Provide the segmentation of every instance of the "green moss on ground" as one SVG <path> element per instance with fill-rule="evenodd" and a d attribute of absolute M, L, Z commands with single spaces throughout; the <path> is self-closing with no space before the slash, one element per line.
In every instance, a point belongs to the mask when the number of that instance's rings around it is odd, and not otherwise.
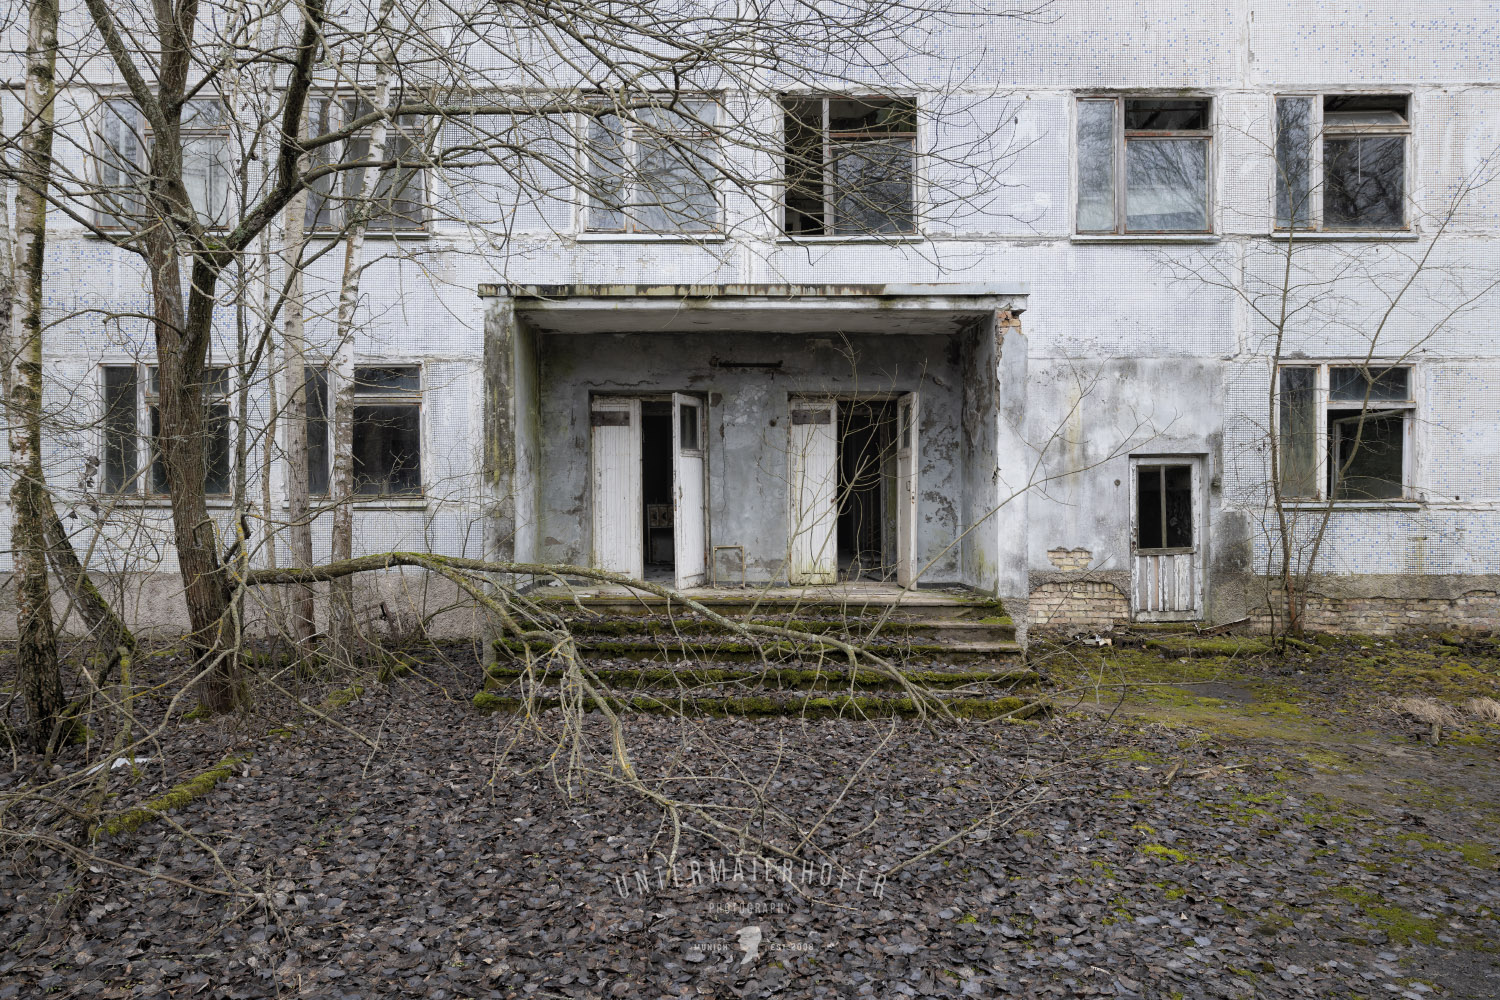
<path fill-rule="evenodd" d="M 220 782 L 232 776 L 234 768 L 244 761 L 242 757 L 229 756 L 224 758 L 213 767 L 175 786 L 162 795 L 152 799 L 140 806 L 132 808 L 102 824 L 95 832 L 110 836 L 133 832 L 146 823 L 159 817 L 163 814 L 180 809 L 210 791 Z"/>
<path fill-rule="evenodd" d="M 1332 894 L 1358 907 L 1362 914 L 1366 925 L 1385 934 L 1391 941 L 1403 945 L 1420 944 L 1434 947 L 1437 943 L 1441 925 L 1437 919 L 1422 917 L 1403 907 L 1389 904 L 1383 897 L 1351 886 L 1340 886 L 1332 889 Z"/>

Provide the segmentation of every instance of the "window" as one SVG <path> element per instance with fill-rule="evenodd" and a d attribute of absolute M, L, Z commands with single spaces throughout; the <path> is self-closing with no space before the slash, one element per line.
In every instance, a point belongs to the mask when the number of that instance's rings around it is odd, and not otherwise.
<path fill-rule="evenodd" d="M 354 494 L 366 497 L 414 497 L 422 494 L 421 463 L 421 390 L 420 367 L 416 365 L 383 365 L 379 366 L 356 366 L 355 372 L 353 416 L 353 464 Z"/>
<path fill-rule="evenodd" d="M 1136 467 L 1137 499 L 1137 551 L 1158 553 L 1191 550 L 1194 544 L 1192 465 L 1140 465 Z"/>
<path fill-rule="evenodd" d="M 370 232 L 423 231 L 427 222 L 427 174 L 423 166 L 424 152 L 422 120 L 415 116 L 401 116 L 387 127 L 382 160 L 372 187 L 363 203 L 356 200 L 369 166 L 351 167 L 320 178 L 309 190 L 306 224 L 310 230 L 338 228 L 356 221 L 362 212 Z M 309 101 L 309 135 L 317 135 L 340 128 L 344 122 L 371 113 L 372 105 L 360 99 L 339 100 L 325 97 Z M 343 143 L 341 163 L 352 164 L 370 160 L 370 128 L 366 128 Z M 339 152 L 333 144 L 316 148 L 309 157 L 309 167 L 332 163 Z"/>
<path fill-rule="evenodd" d="M 1278 387 L 1278 454 L 1282 495 L 1289 499 L 1352 501 L 1399 500 L 1410 496 L 1411 442 L 1415 405 L 1412 395 L 1412 369 L 1403 366 L 1357 365 L 1293 365 L 1280 368 Z"/>
<path fill-rule="evenodd" d="M 1283 96 L 1276 99 L 1276 225 L 1278 229 L 1339 231 L 1398 230 L 1406 227 L 1407 148 L 1410 137 L 1407 95 L 1330 95 L 1320 98 L 1312 96 Z"/>
<path fill-rule="evenodd" d="M 304 387 L 308 476 L 308 491 L 310 495 L 328 495 L 330 486 L 331 474 L 331 434 L 329 382 L 326 368 L 306 366 L 304 370 Z"/>
<path fill-rule="evenodd" d="M 915 195 L 917 110 L 913 100 L 892 98 L 788 97 L 783 99 L 785 174 L 784 233 L 795 236 L 899 235 L 916 233 Z"/>
<path fill-rule="evenodd" d="M 105 228 L 123 228 L 141 225 L 153 137 L 151 129 L 135 105 L 126 99 L 109 99 L 101 108 L 101 125 L 95 137 L 95 165 L 99 187 L 96 203 L 96 222 Z M 187 194 L 203 225 L 212 228 L 227 226 L 234 203 L 228 129 L 222 106 L 216 101 L 191 101 L 183 107 L 180 140 L 182 156 L 182 178 Z"/>
<path fill-rule="evenodd" d="M 705 233 L 719 230 L 719 206 L 714 183 L 717 162 L 713 128 L 717 105 L 699 100 L 677 108 L 649 107 L 640 109 L 628 120 L 612 112 L 588 117 L 586 151 L 588 179 L 586 231 L 602 233 Z"/>
<path fill-rule="evenodd" d="M 1077 101 L 1077 231 L 1082 234 L 1206 233 L 1210 231 L 1209 194 L 1211 127 L 1209 98 L 1085 97 Z"/>
<path fill-rule="evenodd" d="M 158 374 L 155 366 L 122 365 L 102 367 L 104 407 L 103 490 L 108 493 L 165 496 L 168 492 L 166 473 L 156 443 L 161 433 Z M 210 368 L 203 390 L 205 405 L 205 495 L 228 496 L 232 489 L 228 368 Z"/>

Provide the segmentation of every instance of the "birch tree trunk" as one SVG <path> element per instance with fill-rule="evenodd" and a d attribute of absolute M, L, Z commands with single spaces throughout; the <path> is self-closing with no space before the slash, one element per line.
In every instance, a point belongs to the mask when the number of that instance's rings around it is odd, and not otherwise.
<path fill-rule="evenodd" d="M 358 303 L 362 250 L 368 226 L 366 201 L 378 182 L 378 171 L 367 169 L 361 172 L 356 196 L 346 202 L 358 214 L 346 231 L 345 254 L 337 313 L 335 361 L 330 381 L 333 394 L 333 466 L 329 493 L 336 499 L 332 529 L 331 557 L 334 562 L 352 558 L 354 482 L 353 471 L 353 430 L 354 374 L 353 328 Z M 330 582 L 330 631 L 338 643 L 347 648 L 354 640 L 354 585 L 352 576 Z M 370 102 L 373 109 L 382 112 L 388 110 L 391 72 L 394 55 L 388 40 L 389 23 L 395 0 L 382 0 L 376 30 L 380 37 L 380 57 Z M 384 159 L 390 122 L 385 114 L 371 126 L 367 159 L 375 163 Z"/>
<path fill-rule="evenodd" d="M 50 184 L 59 8 L 56 0 L 31 0 L 20 172 L 26 181 L 18 188 L 16 214 L 18 254 L 15 288 L 19 317 L 19 350 L 5 361 L 18 367 L 9 379 L 12 477 L 13 548 L 18 636 L 17 674 L 28 711 L 30 743 L 40 753 L 50 747 L 55 730 L 65 708 L 47 574 L 46 520 L 42 510 L 48 502 L 41 463 L 42 299 L 47 188 Z"/>
<path fill-rule="evenodd" d="M 282 416 L 286 480 L 289 546 L 292 566 L 303 568 L 313 566 L 312 528 L 309 494 L 306 381 L 305 376 L 304 282 L 300 263 L 305 241 L 305 220 L 308 197 L 305 189 L 292 198 L 285 211 L 285 233 L 282 256 L 287 275 L 287 292 L 284 304 L 283 369 L 285 403 Z M 299 584 L 291 587 L 289 625 L 292 639 L 299 644 L 310 644 L 316 632 L 315 593 L 311 585 Z"/>

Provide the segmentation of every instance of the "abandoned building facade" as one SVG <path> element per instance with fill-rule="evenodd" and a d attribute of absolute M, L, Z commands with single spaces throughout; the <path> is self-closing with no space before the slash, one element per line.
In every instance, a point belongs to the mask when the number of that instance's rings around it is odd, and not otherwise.
<path fill-rule="evenodd" d="M 962 586 L 995 596 L 1031 628 L 1089 629 L 1120 621 L 1262 622 L 1276 605 L 1287 551 L 1310 594 L 1311 625 L 1369 631 L 1500 624 L 1500 297 L 1500 184 L 1491 183 L 1500 117 L 1500 44 L 1490 3 L 1446 4 L 1441 18 L 1402 4 L 1243 0 L 1216 6 L 1158 3 L 1061 4 L 1054 18 L 981 25 L 961 87 L 940 58 L 894 87 L 790 88 L 780 95 L 703 94 L 685 115 L 696 123 L 750 104 L 782 144 L 754 169 L 776 183 L 732 184 L 655 152 L 650 124 L 683 134 L 679 119 L 574 123 L 545 142 L 604 142 L 631 172 L 607 178 L 616 200 L 558 182 L 520 190 L 498 167 L 413 166 L 387 225 L 371 228 L 355 342 L 356 552 L 414 549 L 528 562 L 590 565 L 686 587 L 756 585 Z M 154 413 L 147 278 L 139 260 L 58 211 L 49 219 L 47 404 L 57 423 L 47 471 L 80 542 L 138 623 L 176 620 L 170 528 L 148 443 Z M 228 531 L 237 488 L 253 511 L 282 511 L 283 471 L 263 432 L 275 402 L 264 377 L 249 386 L 250 469 L 234 468 L 236 312 L 228 294 L 221 311 L 208 489 Z M 131 154 L 138 128 L 117 80 L 67 81 L 59 114 L 76 170 Z M 331 358 L 340 252 L 309 265 L 311 354 Z M 310 487 L 328 490 L 327 378 L 311 367 Z M 209 161 L 194 196 L 210 206 L 230 197 Z M 430 610 L 449 598 L 408 577 L 390 583 Z M 201 148 L 212 149 L 219 119 L 203 116 Z M 324 559 L 330 525 L 320 515 L 314 534 Z M 76 213 L 109 213 L 90 197 Z"/>

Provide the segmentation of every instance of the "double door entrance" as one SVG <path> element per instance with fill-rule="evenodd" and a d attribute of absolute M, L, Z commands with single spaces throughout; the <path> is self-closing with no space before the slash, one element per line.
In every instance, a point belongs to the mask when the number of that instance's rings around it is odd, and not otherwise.
<path fill-rule="evenodd" d="M 918 480 L 918 403 L 914 392 L 873 397 L 791 397 L 786 437 L 787 581 L 794 585 L 831 584 L 847 580 L 915 584 Z M 695 395 L 675 393 L 640 397 L 596 396 L 591 399 L 593 565 L 636 578 L 669 582 L 681 589 L 708 583 L 707 440 L 705 400 Z M 726 502 L 733 503 L 753 491 L 726 488 Z M 762 441 L 767 450 L 781 446 L 773 435 Z M 766 454 L 759 468 L 775 467 Z"/>

